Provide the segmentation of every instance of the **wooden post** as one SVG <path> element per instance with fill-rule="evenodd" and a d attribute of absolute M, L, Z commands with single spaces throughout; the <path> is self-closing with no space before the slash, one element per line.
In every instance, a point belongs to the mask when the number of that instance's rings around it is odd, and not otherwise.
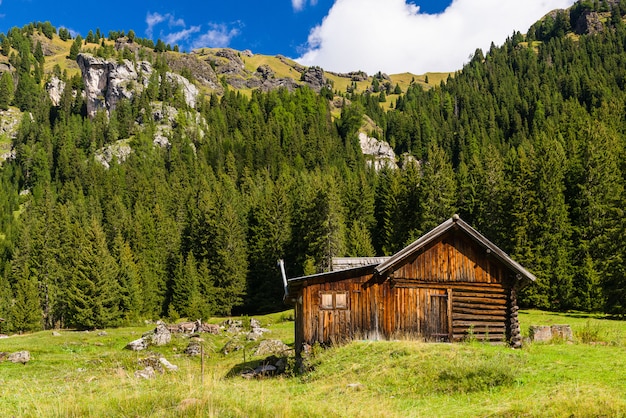
<path fill-rule="evenodd" d="M 447 291 L 447 300 L 448 322 L 448 334 L 449 342 L 452 343 L 453 341 L 453 318 L 452 314 L 453 310 L 452 309 L 453 305 L 452 300 L 452 288 L 448 288 Z"/>

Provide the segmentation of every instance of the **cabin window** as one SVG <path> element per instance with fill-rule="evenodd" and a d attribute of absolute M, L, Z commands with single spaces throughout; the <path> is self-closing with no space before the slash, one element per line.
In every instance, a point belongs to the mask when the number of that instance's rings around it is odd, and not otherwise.
<path fill-rule="evenodd" d="M 321 308 L 324 309 L 333 309 L 333 294 L 331 293 L 322 293 L 321 296 Z"/>
<path fill-rule="evenodd" d="M 320 292 L 320 308 L 325 310 L 340 309 L 348 309 L 348 292 Z"/>

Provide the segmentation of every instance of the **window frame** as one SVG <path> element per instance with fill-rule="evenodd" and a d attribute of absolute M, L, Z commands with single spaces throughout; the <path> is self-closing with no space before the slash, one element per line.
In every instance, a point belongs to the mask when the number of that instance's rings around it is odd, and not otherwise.
<path fill-rule="evenodd" d="M 327 311 L 330 310 L 349 310 L 349 302 L 350 300 L 349 295 L 349 291 L 320 291 L 319 294 L 320 299 L 319 304 L 319 309 Z M 337 300 L 337 295 L 344 299 L 342 304 L 338 304 Z M 330 297 L 330 303 L 328 303 L 328 297 Z"/>

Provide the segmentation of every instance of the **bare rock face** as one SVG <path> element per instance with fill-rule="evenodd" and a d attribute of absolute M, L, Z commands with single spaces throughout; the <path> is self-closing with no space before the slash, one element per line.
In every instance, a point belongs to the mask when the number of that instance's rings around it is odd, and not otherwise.
<path fill-rule="evenodd" d="M 96 151 L 94 158 L 107 169 L 109 169 L 112 162 L 116 160 L 118 164 L 123 162 L 129 157 L 132 152 L 132 149 L 127 140 L 119 140 L 104 147 Z"/>
<path fill-rule="evenodd" d="M 60 101 L 65 88 L 66 83 L 58 78 L 57 76 L 53 76 L 50 81 L 46 83 L 45 88 L 49 95 L 53 105 L 55 106 L 59 106 Z"/>
<path fill-rule="evenodd" d="M 128 60 L 124 60 L 120 63 L 116 61 L 110 61 L 87 54 L 82 53 L 77 56 L 77 62 L 81 70 L 86 95 L 87 113 L 92 117 L 100 109 L 112 110 L 121 99 L 131 99 L 136 94 L 141 92 L 147 86 L 153 70 L 151 64 L 145 61 L 134 63 Z M 198 94 L 198 89 L 185 78 L 177 74 L 168 72 L 166 76 L 168 82 L 180 84 L 184 98 L 188 106 L 195 107 Z"/>
<path fill-rule="evenodd" d="M 578 19 L 574 27 L 574 32 L 578 34 L 595 34 L 604 31 L 604 24 L 603 24 L 600 16 L 597 12 L 589 11 L 585 11 Z"/>
<path fill-rule="evenodd" d="M 322 87 L 326 85 L 326 79 L 324 75 L 322 68 L 315 66 L 307 68 L 305 72 L 301 75 L 301 80 L 310 86 L 314 90 L 318 92 L 320 91 Z"/>
<path fill-rule="evenodd" d="M 370 156 L 371 158 L 366 162 L 371 166 L 373 166 L 376 171 L 380 170 L 385 167 L 394 169 L 398 168 L 396 161 L 396 155 L 392 148 L 387 142 L 378 140 L 368 136 L 364 133 L 359 133 L 359 141 L 362 152 L 365 156 Z"/>

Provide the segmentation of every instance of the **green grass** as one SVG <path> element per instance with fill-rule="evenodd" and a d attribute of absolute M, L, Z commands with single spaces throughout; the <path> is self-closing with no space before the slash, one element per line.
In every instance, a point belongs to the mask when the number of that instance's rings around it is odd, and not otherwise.
<path fill-rule="evenodd" d="M 221 349 L 230 339 L 228 335 L 204 336 L 204 346 L 208 355 L 202 377 L 200 360 L 182 354 L 188 340 L 177 336 L 169 345 L 153 349 L 181 368 L 149 380 L 135 379 L 134 371 L 140 369 L 138 360 L 149 355 L 122 349 L 126 343 L 139 337 L 154 325 L 107 330 L 105 337 L 93 332 L 61 331 L 62 336 L 54 337 L 47 331 L 0 340 L 0 351 L 29 350 L 34 358 L 26 366 L 0 362 L 0 408 L 5 416 L 36 417 L 42 416 L 183 417 L 211 416 L 228 417 L 291 417 L 344 416 L 348 417 L 463 416 L 626 416 L 626 386 L 623 382 L 626 365 L 626 323 L 580 314 L 558 314 L 535 311 L 521 311 L 520 318 L 524 334 L 530 325 L 571 324 L 576 341 L 528 344 L 520 350 L 474 342 L 459 344 L 424 343 L 411 341 L 372 342 L 359 341 L 325 350 L 315 347 L 309 370 L 303 374 L 262 379 L 245 380 L 232 371 L 256 365 L 261 359 L 251 356 L 256 342 L 245 342 L 246 349 L 223 356 Z M 256 318 L 272 331 L 267 336 L 293 345 L 293 324 L 290 311 Z"/>

